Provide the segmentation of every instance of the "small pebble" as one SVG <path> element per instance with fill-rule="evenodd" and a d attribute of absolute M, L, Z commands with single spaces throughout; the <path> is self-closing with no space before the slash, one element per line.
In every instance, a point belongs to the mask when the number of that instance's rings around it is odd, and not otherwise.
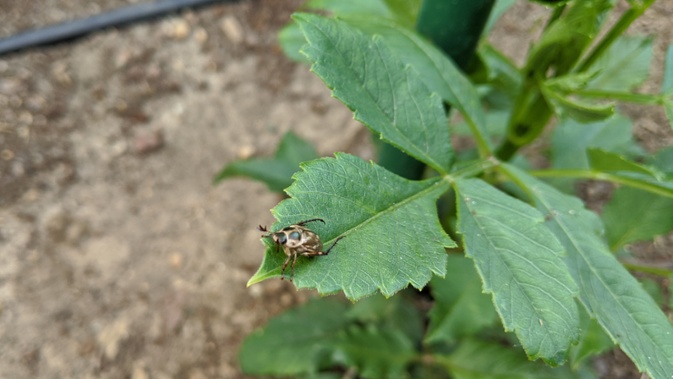
<path fill-rule="evenodd" d="M 176 268 L 176 269 L 181 267 L 182 265 L 182 258 L 181 254 L 177 252 L 173 252 L 170 256 L 169 260 L 171 267 Z"/>
<path fill-rule="evenodd" d="M 164 146 L 164 142 L 163 133 L 159 130 L 154 130 L 141 133 L 135 136 L 133 143 L 133 147 L 134 153 L 141 155 L 157 151 Z"/>
<path fill-rule="evenodd" d="M 8 161 L 12 160 L 15 156 L 15 154 L 12 150 L 8 149 L 3 149 L 1 153 L 0 151 L 0 156 L 4 161 Z"/>
<path fill-rule="evenodd" d="M 208 38 L 208 34 L 206 30 L 204 28 L 200 27 L 196 29 L 194 33 L 194 37 L 196 41 L 202 44 L 206 42 Z"/>
<path fill-rule="evenodd" d="M 175 23 L 173 31 L 173 37 L 177 39 L 183 39 L 187 37 L 189 35 L 190 31 L 190 27 L 188 23 L 184 20 L 179 20 Z"/>
<path fill-rule="evenodd" d="M 240 44 L 243 40 L 244 36 L 242 27 L 239 21 L 235 17 L 231 16 L 226 16 L 222 21 L 220 26 L 225 35 L 229 40 L 235 44 Z"/>
<path fill-rule="evenodd" d="M 239 159 L 245 159 L 249 158 L 254 154 L 255 150 L 254 146 L 250 145 L 244 145 L 238 149 L 237 156 L 238 154 Z"/>

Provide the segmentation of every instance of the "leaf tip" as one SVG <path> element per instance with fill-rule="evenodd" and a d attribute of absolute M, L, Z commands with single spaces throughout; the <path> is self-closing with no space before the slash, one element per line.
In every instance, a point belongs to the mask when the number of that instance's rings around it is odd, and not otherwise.
<path fill-rule="evenodd" d="M 254 275 L 254 276 L 250 278 L 246 284 L 246 287 L 251 287 L 251 286 L 260 282 L 264 280 L 260 278 L 256 275 Z"/>
<path fill-rule="evenodd" d="M 259 271 L 256 273 L 250 278 L 246 284 L 246 287 L 248 287 L 279 275 L 273 275 L 273 270 L 270 272 L 261 272 Z"/>
<path fill-rule="evenodd" d="M 310 16 L 310 14 L 303 12 L 296 12 L 291 15 L 291 19 L 292 19 L 296 22 L 302 21 L 306 21 L 308 16 L 309 18 Z"/>

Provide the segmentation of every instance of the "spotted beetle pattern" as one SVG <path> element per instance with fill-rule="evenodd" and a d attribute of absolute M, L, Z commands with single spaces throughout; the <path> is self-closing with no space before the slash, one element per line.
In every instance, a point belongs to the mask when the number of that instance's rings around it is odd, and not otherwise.
<path fill-rule="evenodd" d="M 287 257 L 282 267 L 281 274 L 281 280 L 284 279 L 284 272 L 291 259 L 292 261 L 290 281 L 293 281 L 294 275 L 294 268 L 298 256 L 304 256 L 308 257 L 328 255 L 330 252 L 343 236 L 338 237 L 329 249 L 323 252 L 323 244 L 318 235 L 311 230 L 305 227 L 306 223 L 317 221 L 325 223 L 324 219 L 316 218 L 297 223 L 284 228 L 277 232 L 269 232 L 267 228 L 260 225 L 257 229 L 266 233 L 261 237 L 265 238 L 268 237 L 272 238 L 278 250 L 282 247 L 284 252 Z"/>

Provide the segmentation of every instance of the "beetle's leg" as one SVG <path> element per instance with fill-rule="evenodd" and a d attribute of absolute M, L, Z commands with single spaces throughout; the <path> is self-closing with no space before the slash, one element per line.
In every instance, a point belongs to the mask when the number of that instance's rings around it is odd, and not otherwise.
<path fill-rule="evenodd" d="M 315 219 L 311 219 L 303 221 L 302 221 L 296 224 L 297 225 L 302 226 L 306 224 L 307 223 L 315 221 L 322 221 L 320 222 L 325 223 L 325 221 L 323 219 L 319 218 L 313 218 Z"/>
<path fill-rule="evenodd" d="M 291 271 L 292 271 L 290 280 L 292 283 L 294 276 L 294 268 L 297 260 L 298 254 L 294 253 L 293 256 L 293 262 L 291 267 Z"/>
<path fill-rule="evenodd" d="M 282 267 L 281 274 L 281 280 L 284 280 L 284 272 L 290 260 L 291 256 L 288 256 L 284 263 Z"/>
<path fill-rule="evenodd" d="M 336 245 L 344 236 L 341 236 L 336 239 L 336 241 L 332 244 L 333 245 L 329 248 L 322 254 L 320 255 L 328 255 L 329 253 Z"/>

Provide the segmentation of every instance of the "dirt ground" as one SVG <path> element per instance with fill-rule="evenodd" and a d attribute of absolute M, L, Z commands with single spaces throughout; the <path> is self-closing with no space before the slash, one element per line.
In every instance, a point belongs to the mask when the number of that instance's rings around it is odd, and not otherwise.
<path fill-rule="evenodd" d="M 274 222 L 269 211 L 280 199 L 259 183 L 238 179 L 211 186 L 213 175 L 226 163 L 241 157 L 271 154 L 285 130 L 293 130 L 316 145 L 322 156 L 343 150 L 371 159 L 371 152 L 361 127 L 308 69 L 288 61 L 276 45 L 276 33 L 302 1 L 286 0 L 256 0 L 211 6 L 115 30 L 107 30 L 68 43 L 0 56 L 0 378 L 243 378 L 236 363 L 237 348 L 246 335 L 272 316 L 312 295 L 309 291 L 296 292 L 288 282 L 268 281 L 246 289 L 245 282 L 255 272 L 263 253 L 255 226 Z M 121 7 L 142 0 L 55 0 L 35 2 L 0 0 L 0 36 Z M 657 91 L 666 46 L 673 42 L 673 4 L 660 0 L 632 29 L 634 33 L 655 34 L 654 78 L 643 89 Z M 495 43 L 510 51 L 525 52 L 529 38 L 543 27 L 534 6 L 523 2 L 499 24 Z M 673 136 L 661 111 L 650 108 L 628 108 L 637 118 L 637 137 L 650 151 L 673 143 Z M 638 378 L 628 364 L 618 363 L 625 373 L 611 373 L 611 378 Z"/>

